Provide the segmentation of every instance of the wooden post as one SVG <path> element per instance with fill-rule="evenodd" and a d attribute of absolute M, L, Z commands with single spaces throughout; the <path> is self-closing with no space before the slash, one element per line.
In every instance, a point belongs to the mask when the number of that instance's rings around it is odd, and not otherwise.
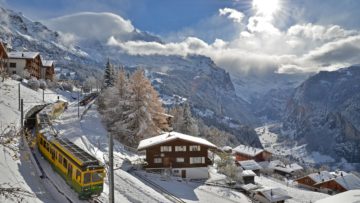
<path fill-rule="evenodd" d="M 18 105 L 19 103 L 18 108 L 19 112 L 21 109 L 21 103 L 20 98 L 21 100 L 20 96 L 21 98 L 20 91 L 20 87 L 21 83 L 19 83 L 18 86 Z"/>

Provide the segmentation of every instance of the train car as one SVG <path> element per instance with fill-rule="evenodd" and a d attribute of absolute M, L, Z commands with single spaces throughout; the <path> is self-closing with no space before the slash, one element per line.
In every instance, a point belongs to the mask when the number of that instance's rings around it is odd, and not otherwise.
<path fill-rule="evenodd" d="M 58 103 L 46 106 L 43 110 L 38 113 L 36 117 L 36 125 L 37 145 L 40 152 L 49 162 L 55 171 L 57 171 L 66 181 L 79 195 L 79 199 L 88 199 L 94 196 L 102 194 L 105 174 L 104 170 L 104 165 L 98 161 L 95 157 L 89 154 L 77 146 L 66 138 L 59 137 L 51 125 L 51 120 L 66 108 L 66 104 Z"/>

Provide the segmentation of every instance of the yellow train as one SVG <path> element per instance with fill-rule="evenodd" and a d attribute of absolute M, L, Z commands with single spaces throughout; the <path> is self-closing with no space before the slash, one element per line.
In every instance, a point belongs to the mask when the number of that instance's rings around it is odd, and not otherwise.
<path fill-rule="evenodd" d="M 105 173 L 104 172 L 104 165 L 100 163 L 97 159 L 80 148 L 66 138 L 57 137 L 57 134 L 51 125 L 51 120 L 59 116 L 67 106 L 67 103 L 61 101 L 47 106 L 36 115 L 36 133 L 37 137 L 36 140 L 38 148 L 41 153 L 49 162 L 52 166 L 54 170 L 58 172 L 66 181 L 79 195 L 79 199 L 88 199 L 93 196 L 100 195 L 103 190 L 103 185 Z"/>

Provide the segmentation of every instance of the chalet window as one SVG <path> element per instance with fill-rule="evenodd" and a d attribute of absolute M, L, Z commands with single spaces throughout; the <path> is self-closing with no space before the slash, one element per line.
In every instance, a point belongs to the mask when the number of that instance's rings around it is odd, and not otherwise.
<path fill-rule="evenodd" d="M 171 152 L 172 151 L 172 147 L 170 146 L 161 146 L 160 151 L 163 152 Z"/>
<path fill-rule="evenodd" d="M 200 151 L 200 146 L 198 145 L 191 145 L 193 146 L 189 146 L 189 151 Z"/>
<path fill-rule="evenodd" d="M 184 161 L 184 157 L 177 157 L 176 160 L 176 162 L 181 163 L 185 162 Z"/>
<path fill-rule="evenodd" d="M 12 71 L 12 74 L 16 74 L 16 71 Z"/>
<path fill-rule="evenodd" d="M 154 163 L 162 163 L 162 158 L 154 158 Z"/>
<path fill-rule="evenodd" d="M 16 68 L 16 63 L 11 63 L 8 65 L 12 68 Z"/>
<path fill-rule="evenodd" d="M 180 171 L 176 169 L 177 170 L 173 170 L 174 173 L 179 173 Z"/>
<path fill-rule="evenodd" d="M 175 151 L 178 152 L 182 151 L 186 151 L 186 146 L 175 146 Z"/>
<path fill-rule="evenodd" d="M 190 164 L 196 164 L 205 163 L 205 157 L 190 157 Z"/>

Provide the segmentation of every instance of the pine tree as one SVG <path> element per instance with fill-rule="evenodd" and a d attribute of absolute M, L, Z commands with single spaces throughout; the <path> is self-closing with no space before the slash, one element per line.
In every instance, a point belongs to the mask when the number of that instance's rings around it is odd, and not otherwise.
<path fill-rule="evenodd" d="M 115 71 L 112 64 L 110 63 L 110 59 L 108 59 L 104 73 L 104 85 L 103 83 L 104 88 L 113 87 L 115 83 Z"/>
<path fill-rule="evenodd" d="M 185 103 L 183 110 L 183 124 L 181 130 L 181 132 L 187 134 L 195 136 L 198 136 L 199 134 L 199 132 L 197 124 L 195 120 L 192 116 L 190 108 L 190 105 L 187 103 Z"/>

